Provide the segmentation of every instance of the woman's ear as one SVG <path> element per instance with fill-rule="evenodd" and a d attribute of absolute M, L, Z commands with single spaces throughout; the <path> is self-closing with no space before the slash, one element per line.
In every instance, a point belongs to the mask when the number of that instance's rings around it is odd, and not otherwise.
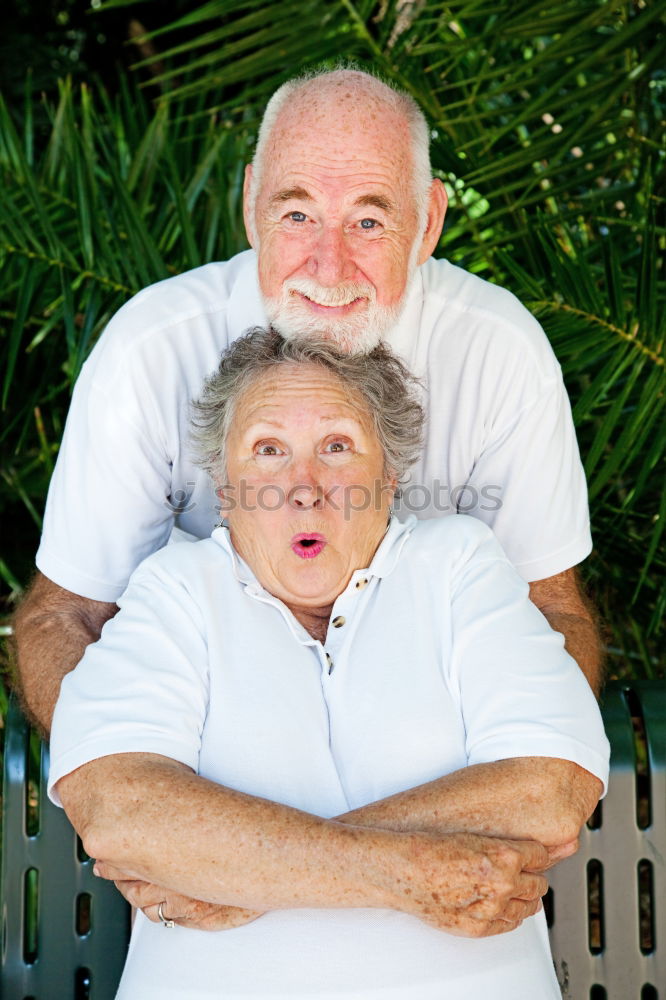
<path fill-rule="evenodd" d="M 215 494 L 220 502 L 218 509 L 220 517 L 224 517 L 234 506 L 231 496 L 230 487 L 225 483 L 218 483 L 215 487 Z"/>
<path fill-rule="evenodd" d="M 383 488 L 383 499 L 390 512 L 393 503 L 399 488 L 399 482 L 397 476 L 393 470 L 387 470 L 385 482 Z"/>

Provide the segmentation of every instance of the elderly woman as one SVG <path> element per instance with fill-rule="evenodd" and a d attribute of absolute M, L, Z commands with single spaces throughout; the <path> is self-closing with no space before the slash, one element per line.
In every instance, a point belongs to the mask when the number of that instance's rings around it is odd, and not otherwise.
<path fill-rule="evenodd" d="M 468 516 L 402 524 L 390 516 L 391 500 L 419 445 L 422 415 L 415 388 L 400 363 L 381 347 L 366 356 L 344 356 L 327 341 L 285 342 L 271 332 L 256 331 L 232 345 L 197 405 L 201 457 L 215 479 L 227 523 L 205 541 L 171 545 L 138 567 L 113 619 L 63 686 L 52 734 L 51 787 L 104 872 L 158 886 L 157 903 L 138 915 L 118 997 L 139 1000 L 212 997 L 283 1000 L 324 995 L 330 1000 L 559 999 L 540 903 L 548 864 L 570 851 L 607 778 L 608 749 L 595 701 L 582 675 L 540 615 L 488 529 Z M 196 927 L 228 928 L 207 934 Z"/>

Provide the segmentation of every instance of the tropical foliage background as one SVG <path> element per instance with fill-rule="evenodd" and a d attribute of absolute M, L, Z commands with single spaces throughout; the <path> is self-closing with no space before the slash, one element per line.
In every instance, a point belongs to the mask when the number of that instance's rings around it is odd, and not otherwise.
<path fill-rule="evenodd" d="M 664 351 L 666 307 L 666 3 L 662 0 L 387 0 L 208 0 L 198 3 L 121 0 L 96 1 L 84 16 L 80 0 L 49 0 L 52 34 L 36 40 L 30 31 L 30 0 L 13 0 L 15 33 L 7 35 L 0 104 L 0 258 L 1 447 L 0 508 L 5 528 L 0 556 L 6 634 L 11 611 L 31 573 L 45 495 L 64 424 L 71 389 L 84 359 L 112 313 L 143 285 L 210 260 L 228 257 L 246 246 L 240 211 L 242 169 L 251 151 L 262 106 L 273 88 L 295 73 L 319 64 L 352 59 L 413 93 L 431 121 L 433 166 L 448 187 L 451 203 L 439 254 L 513 290 L 541 320 L 564 369 L 587 472 L 596 548 L 583 570 L 605 623 L 612 676 L 664 676 L 663 621 L 666 604 L 664 526 L 666 522 Z M 133 40 L 109 56 L 108 36 Z"/>

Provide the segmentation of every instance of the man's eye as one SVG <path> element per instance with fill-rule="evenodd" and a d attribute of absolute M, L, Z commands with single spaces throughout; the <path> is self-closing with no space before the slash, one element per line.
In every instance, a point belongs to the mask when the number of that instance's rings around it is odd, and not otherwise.
<path fill-rule="evenodd" d="M 299 211 L 295 211 L 288 214 L 289 219 L 296 222 L 304 222 L 307 218 L 305 214 Z"/>
<path fill-rule="evenodd" d="M 377 221 L 369 218 L 366 218 L 361 220 L 360 224 L 361 228 L 368 230 L 374 228 L 378 225 Z"/>

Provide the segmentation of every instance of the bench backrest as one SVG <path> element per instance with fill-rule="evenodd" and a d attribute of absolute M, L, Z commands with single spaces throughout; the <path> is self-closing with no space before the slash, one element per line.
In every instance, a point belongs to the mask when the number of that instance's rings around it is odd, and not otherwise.
<path fill-rule="evenodd" d="M 552 898 L 550 935 L 552 951 L 563 997 L 583 1000 L 666 1000 L 666 682 L 644 681 L 627 684 L 608 684 L 602 703 L 605 728 L 612 747 L 610 789 L 580 837 L 580 849 L 574 857 L 560 864 L 551 874 Z"/>
<path fill-rule="evenodd" d="M 123 967 L 129 935 L 129 907 L 112 885 L 92 874 L 92 865 L 62 809 L 57 808 L 47 799 L 48 748 L 33 736 L 16 703 L 11 700 L 6 723 L 4 758 L 1 896 L 2 904 L 2 955 L 0 981 L 0 996 L 5 1000 L 113 1000 Z"/>
<path fill-rule="evenodd" d="M 563 996 L 569 1000 L 666 1000 L 666 683 L 640 682 L 630 685 L 610 684 L 603 699 L 604 721 L 613 751 L 610 790 L 581 836 L 580 852 L 551 872 L 551 890 L 547 908 L 554 961 Z M 113 1000 L 123 965 L 129 934 L 129 908 L 111 884 L 96 878 L 64 813 L 49 802 L 45 792 L 49 752 L 31 733 L 16 704 L 12 702 L 6 723 L 4 774 L 1 893 L 2 905 L 2 950 L 0 996 L 6 1000 Z"/>

